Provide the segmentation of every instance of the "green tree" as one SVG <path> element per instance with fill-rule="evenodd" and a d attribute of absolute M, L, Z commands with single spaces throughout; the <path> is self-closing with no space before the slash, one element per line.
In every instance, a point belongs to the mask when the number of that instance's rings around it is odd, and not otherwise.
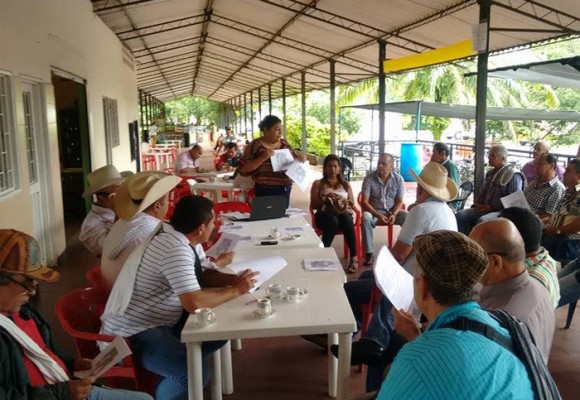
<path fill-rule="evenodd" d="M 217 101 L 209 100 L 195 96 L 188 96 L 168 101 L 165 104 L 167 117 L 175 122 L 188 123 L 190 116 L 194 116 L 198 125 L 206 125 L 213 121 L 215 122 L 219 121 L 220 113 L 220 105 Z"/>

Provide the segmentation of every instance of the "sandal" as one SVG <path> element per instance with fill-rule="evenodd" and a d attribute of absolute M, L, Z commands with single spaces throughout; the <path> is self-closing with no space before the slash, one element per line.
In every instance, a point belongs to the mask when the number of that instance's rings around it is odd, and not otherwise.
<path fill-rule="evenodd" d="M 358 271 L 358 262 L 356 258 L 351 258 L 351 259 L 347 268 L 348 273 L 354 273 Z"/>

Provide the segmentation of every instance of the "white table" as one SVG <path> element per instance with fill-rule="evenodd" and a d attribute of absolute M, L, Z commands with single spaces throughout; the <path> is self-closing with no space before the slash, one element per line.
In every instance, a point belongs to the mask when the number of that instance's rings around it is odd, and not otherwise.
<path fill-rule="evenodd" d="M 228 200 L 233 202 L 233 197 L 234 191 L 245 191 L 243 188 L 237 187 L 232 182 L 218 181 L 214 182 L 200 182 L 193 185 L 192 188 L 195 194 L 199 194 L 201 192 L 209 192 L 213 198 L 214 202 L 219 202 L 220 198 L 220 191 L 228 191 Z"/>
<path fill-rule="evenodd" d="M 233 175 L 235 173 L 232 171 L 214 171 L 196 172 L 192 171 L 190 172 L 185 172 L 180 174 L 181 177 L 191 178 L 196 179 L 196 178 L 205 179 L 222 179 L 229 176 Z"/>
<path fill-rule="evenodd" d="M 203 400 L 203 390 L 201 346 L 202 341 L 318 334 L 329 334 L 329 343 L 338 343 L 340 347 L 339 360 L 335 359 L 329 351 L 329 395 L 340 400 L 346 400 L 348 396 L 352 332 L 356 330 L 356 323 L 343 288 L 346 279 L 343 271 L 324 271 L 310 272 L 304 270 L 302 261 L 306 258 L 337 258 L 335 251 L 331 248 L 311 248 L 298 251 L 274 249 L 263 252 L 260 256 L 281 255 L 287 260 L 288 265 L 256 291 L 254 295 L 263 296 L 267 285 L 272 282 L 280 282 L 284 287 L 292 285 L 308 289 L 308 295 L 298 303 L 288 303 L 278 299 L 272 303 L 276 313 L 267 319 L 257 319 L 253 315 L 256 303 L 246 304 L 253 299 L 253 295 L 248 294 L 214 308 L 217 322 L 204 328 L 196 328 L 190 318 L 183 328 L 181 340 L 187 345 L 189 400 Z M 221 370 L 221 361 L 228 361 L 227 348 L 220 357 L 219 351 L 213 355 L 214 367 L 212 373 L 212 400 L 220 400 L 222 395 Z M 251 252 L 236 253 L 235 261 L 244 261 L 257 257 Z M 233 393 L 233 385 L 226 372 L 225 393 Z"/>
<path fill-rule="evenodd" d="M 242 252 L 248 252 L 251 254 L 256 251 L 273 250 L 283 250 L 307 248 L 322 248 L 323 244 L 319 237 L 314 231 L 305 218 L 301 216 L 289 218 L 286 217 L 282 218 L 259 221 L 254 221 L 242 222 L 244 221 L 233 222 L 233 225 L 243 226 L 243 230 L 239 232 L 231 231 L 242 236 L 247 236 L 252 235 L 255 239 L 250 242 L 244 242 L 238 243 L 234 251 L 237 253 Z M 275 245 L 260 245 L 261 241 L 275 240 L 269 238 L 270 230 L 275 227 L 278 228 L 281 234 L 281 238 L 275 239 L 278 243 Z M 295 232 L 301 236 L 298 239 L 290 240 L 286 234 L 284 228 L 300 227 L 304 230 Z"/>

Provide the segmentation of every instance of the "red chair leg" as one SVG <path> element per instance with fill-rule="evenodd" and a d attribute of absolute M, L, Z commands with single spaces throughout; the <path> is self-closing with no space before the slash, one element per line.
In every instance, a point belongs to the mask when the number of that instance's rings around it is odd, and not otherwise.
<path fill-rule="evenodd" d="M 387 231 L 388 229 L 387 236 L 388 236 L 387 238 L 388 248 L 392 248 L 393 246 L 393 225 L 389 225 L 388 227 L 387 225 Z"/>

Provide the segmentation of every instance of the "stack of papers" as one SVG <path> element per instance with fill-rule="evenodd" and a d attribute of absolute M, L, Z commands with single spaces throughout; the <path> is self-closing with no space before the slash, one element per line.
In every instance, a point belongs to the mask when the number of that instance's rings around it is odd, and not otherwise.
<path fill-rule="evenodd" d="M 234 221 L 239 220 L 247 219 L 250 217 L 250 213 L 245 212 L 241 212 L 235 211 L 237 212 L 230 212 L 222 213 L 222 216 Z"/>
<path fill-rule="evenodd" d="M 205 252 L 208 257 L 218 258 L 222 254 L 232 252 L 239 241 L 241 240 L 242 236 L 231 233 L 223 233 L 215 244 Z"/>
<path fill-rule="evenodd" d="M 310 271 L 340 271 L 342 268 L 338 260 L 330 259 L 305 259 L 304 264 L 305 270 Z"/>

